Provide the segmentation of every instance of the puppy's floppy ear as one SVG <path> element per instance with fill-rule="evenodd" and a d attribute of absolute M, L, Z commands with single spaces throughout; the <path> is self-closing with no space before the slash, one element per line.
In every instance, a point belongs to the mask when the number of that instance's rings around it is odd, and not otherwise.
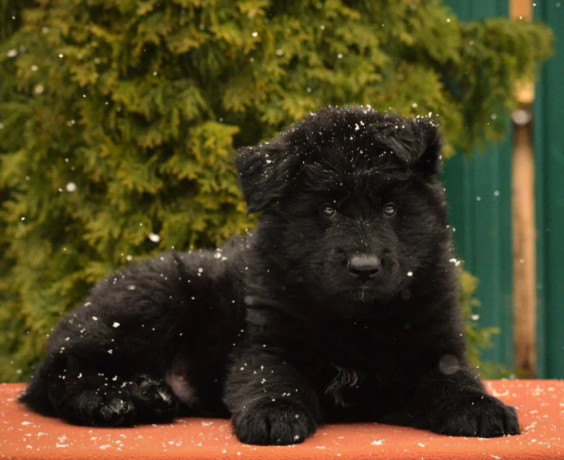
<path fill-rule="evenodd" d="M 241 186 L 247 205 L 248 213 L 254 213 L 264 210 L 270 204 L 282 197 L 294 174 L 295 155 L 290 154 L 287 144 L 279 140 L 256 146 L 242 148 L 237 151 L 235 157 L 235 165 L 238 172 Z"/>
<path fill-rule="evenodd" d="M 416 154 L 417 156 L 413 164 L 413 168 L 426 176 L 435 176 L 441 171 L 442 161 L 442 140 L 436 125 L 430 120 L 416 119 L 414 121 L 420 142 Z"/>

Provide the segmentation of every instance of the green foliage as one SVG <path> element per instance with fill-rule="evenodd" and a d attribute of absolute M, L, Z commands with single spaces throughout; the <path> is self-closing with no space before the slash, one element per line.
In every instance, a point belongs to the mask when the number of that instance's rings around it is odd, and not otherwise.
<path fill-rule="evenodd" d="M 473 368 L 477 369 L 484 378 L 495 378 L 506 377 L 510 375 L 509 370 L 500 365 L 489 362 L 484 362 L 481 358 L 481 352 L 488 349 L 492 348 L 492 336 L 499 334 L 499 329 L 495 327 L 479 327 L 478 323 L 480 303 L 474 296 L 478 286 L 478 279 L 460 268 L 459 273 L 459 300 L 462 314 L 465 321 L 465 331 L 467 350 L 467 356 L 470 364 Z"/>
<path fill-rule="evenodd" d="M 69 310 L 97 280 L 129 261 L 171 248 L 212 247 L 251 225 L 238 189 L 231 158 L 234 148 L 270 137 L 282 127 L 328 104 L 368 104 L 383 111 L 391 107 L 404 115 L 438 113 L 449 147 L 469 148 L 502 134 L 517 80 L 531 75 L 535 65 L 549 55 L 550 35 L 545 27 L 497 20 L 462 25 L 438 0 L 399 0 L 345 2 L 338 0 L 209 0 L 0 0 L 0 330 L 0 380 L 25 379 L 40 355 L 46 336 L 61 314 Z"/>

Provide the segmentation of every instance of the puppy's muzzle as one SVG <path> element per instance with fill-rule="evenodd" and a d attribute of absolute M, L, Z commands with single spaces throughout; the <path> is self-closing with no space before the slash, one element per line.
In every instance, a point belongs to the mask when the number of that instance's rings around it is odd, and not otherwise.
<path fill-rule="evenodd" d="M 377 256 L 358 255 L 351 258 L 348 263 L 348 269 L 351 275 L 358 279 L 359 281 L 366 282 L 376 277 L 382 266 L 381 261 Z"/>

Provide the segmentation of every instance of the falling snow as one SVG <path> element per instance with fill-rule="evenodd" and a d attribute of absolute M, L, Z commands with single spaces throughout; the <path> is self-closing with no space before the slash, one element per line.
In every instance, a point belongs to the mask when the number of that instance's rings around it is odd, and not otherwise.
<path fill-rule="evenodd" d="M 450 260 L 449 258 L 449 262 L 453 264 L 458 267 L 461 263 L 461 261 L 455 258 L 451 258 Z"/>

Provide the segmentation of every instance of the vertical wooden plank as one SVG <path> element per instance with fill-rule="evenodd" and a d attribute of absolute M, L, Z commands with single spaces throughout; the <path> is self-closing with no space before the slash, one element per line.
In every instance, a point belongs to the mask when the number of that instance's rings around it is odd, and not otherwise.
<path fill-rule="evenodd" d="M 519 101 L 523 108 L 513 113 L 514 126 L 512 168 L 513 249 L 514 291 L 515 359 L 517 374 L 523 377 L 532 378 L 536 376 L 537 351 L 536 346 L 536 279 L 535 266 L 536 262 L 535 233 L 535 197 L 534 184 L 535 172 L 533 156 L 529 108 L 533 99 L 533 93 L 524 86 L 518 93 Z M 532 3 L 528 0 L 510 0 L 511 16 L 514 20 L 527 21 L 532 20 Z"/>
<path fill-rule="evenodd" d="M 536 284 L 535 265 L 536 261 L 534 176 L 535 172 L 533 152 L 531 146 L 530 124 L 528 121 L 523 123 L 516 123 L 514 131 L 513 169 L 513 235 L 514 257 L 513 265 L 514 271 L 514 306 L 515 328 L 515 356 L 516 368 L 519 376 L 530 378 L 536 377 Z"/>

